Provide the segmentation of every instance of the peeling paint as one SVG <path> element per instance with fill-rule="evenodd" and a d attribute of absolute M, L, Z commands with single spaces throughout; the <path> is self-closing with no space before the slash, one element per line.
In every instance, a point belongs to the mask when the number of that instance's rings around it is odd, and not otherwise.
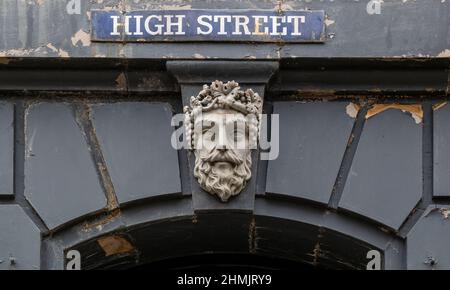
<path fill-rule="evenodd" d="M 107 205 L 109 210 L 113 210 L 117 208 L 118 208 L 118 204 L 117 199 L 114 188 L 111 182 L 110 183 L 110 178 L 106 167 L 104 163 L 98 162 L 97 165 L 103 180 L 108 180 L 108 182 L 104 182 L 104 186 L 107 194 L 108 199 L 108 203 Z"/>
<path fill-rule="evenodd" d="M 439 212 L 440 213 L 443 219 L 448 220 L 450 216 L 450 209 L 448 208 L 447 208 L 436 207 L 432 209 L 424 216 L 427 217 L 432 213 L 437 212 Z"/>
<path fill-rule="evenodd" d="M 327 27 L 334 24 L 335 22 L 335 21 L 328 18 L 326 18 L 324 22 Z"/>
<path fill-rule="evenodd" d="M 116 81 L 116 87 L 121 90 L 126 90 L 127 86 L 127 80 L 125 75 L 126 74 L 122 72 L 117 78 Z"/>
<path fill-rule="evenodd" d="M 203 55 L 196 53 L 193 55 L 194 58 L 199 59 L 205 59 L 207 58 Z"/>
<path fill-rule="evenodd" d="M 91 42 L 90 34 L 81 29 L 76 33 L 75 33 L 73 37 L 71 39 L 73 46 L 77 46 L 80 41 L 83 47 L 84 46 L 90 46 Z"/>
<path fill-rule="evenodd" d="M 283 11 L 287 11 L 294 10 L 294 9 L 291 5 L 284 3 L 282 2 L 284 1 L 278 1 L 276 5 L 275 7 L 274 5 L 274 10 L 278 12 L 278 13 L 282 13 Z"/>
<path fill-rule="evenodd" d="M 135 248 L 128 240 L 121 236 L 115 235 L 111 235 L 113 236 L 108 236 L 99 238 L 97 241 L 98 243 L 105 253 L 106 257 L 114 255 L 123 254 L 132 252 L 136 249 Z"/>
<path fill-rule="evenodd" d="M 441 102 L 437 104 L 434 104 L 432 107 L 433 111 L 439 110 L 440 109 L 446 106 L 448 102 L 446 101 L 442 102 Z"/>
<path fill-rule="evenodd" d="M 356 104 L 352 103 L 349 103 L 346 107 L 346 111 L 347 115 L 351 117 L 352 118 L 356 118 L 358 113 L 360 109 L 360 106 Z"/>
<path fill-rule="evenodd" d="M 437 57 L 442 58 L 450 58 L 450 49 L 445 49 L 445 50 L 438 54 Z"/>
<path fill-rule="evenodd" d="M 419 104 L 376 104 L 371 107 L 365 116 L 366 120 L 389 109 L 396 109 L 400 110 L 404 112 L 409 112 L 416 123 L 416 124 L 420 124 L 422 122 L 423 118 L 423 110 L 421 105 Z"/>
<path fill-rule="evenodd" d="M 318 265 L 318 258 L 320 257 L 321 253 L 320 243 L 318 242 L 317 242 L 314 247 L 313 252 L 313 265 Z"/>
<path fill-rule="evenodd" d="M 119 208 L 118 202 L 114 187 L 112 183 L 111 178 L 105 164 L 105 160 L 101 151 L 97 135 L 95 128 L 92 124 L 92 115 L 91 108 L 88 104 L 76 105 L 75 115 L 75 119 L 77 123 L 81 129 L 83 135 L 88 142 L 89 148 L 96 165 L 96 169 L 100 176 L 100 180 L 104 190 L 107 203 L 107 209 L 112 212 L 113 212 Z"/>
<path fill-rule="evenodd" d="M 27 56 L 31 54 L 39 51 L 44 48 L 45 48 L 45 46 L 41 46 L 43 47 L 40 47 L 32 49 L 12 49 L 4 51 L 0 51 L 0 57 L 6 57 L 11 56 L 9 57 L 22 56 Z"/>
<path fill-rule="evenodd" d="M 50 49 L 52 51 L 56 53 L 58 53 L 59 56 L 62 57 L 66 58 L 70 56 L 69 55 L 68 52 L 62 49 L 57 49 L 52 43 L 48 43 L 46 47 Z"/>
<path fill-rule="evenodd" d="M 161 5 L 160 8 L 162 10 L 185 10 L 192 9 L 192 6 L 190 5 Z"/>
<path fill-rule="evenodd" d="M 443 218 L 447 220 L 449 218 L 450 214 L 450 209 L 440 209 L 440 212 L 443 217 Z"/>
<path fill-rule="evenodd" d="M 58 51 L 55 46 L 51 43 L 48 43 L 46 46 L 50 49 L 55 52 L 59 52 Z"/>
<path fill-rule="evenodd" d="M 103 230 L 103 226 L 115 220 L 121 216 L 121 213 L 119 209 L 116 209 L 109 214 L 105 216 L 105 215 L 100 217 L 93 221 L 87 222 L 84 223 L 82 227 L 81 231 L 86 233 L 90 232 L 94 229 L 95 229 L 99 232 Z"/>
<path fill-rule="evenodd" d="M 249 252 L 252 253 L 256 253 L 257 244 L 256 241 L 256 223 L 254 218 L 253 217 L 249 226 L 248 238 L 249 248 Z"/>
<path fill-rule="evenodd" d="M 59 56 L 64 58 L 68 58 L 69 57 L 69 53 L 66 51 L 62 49 L 59 49 Z"/>

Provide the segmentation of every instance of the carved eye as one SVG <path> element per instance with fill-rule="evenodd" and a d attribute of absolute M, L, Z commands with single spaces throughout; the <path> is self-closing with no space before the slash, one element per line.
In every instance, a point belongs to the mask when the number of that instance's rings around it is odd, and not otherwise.
<path fill-rule="evenodd" d="M 228 132 L 229 140 L 234 140 L 235 142 L 240 141 L 245 139 L 246 135 L 246 131 L 247 131 L 244 125 L 244 124 L 239 121 L 236 121 L 231 124 L 233 124 L 232 127 L 228 128 L 230 129 Z"/>
<path fill-rule="evenodd" d="M 243 140 L 245 137 L 245 132 L 241 131 L 243 130 L 235 129 L 233 133 L 233 138 L 235 142 Z"/>
<path fill-rule="evenodd" d="M 211 141 L 214 142 L 215 140 L 215 133 L 213 129 L 212 129 L 214 126 L 210 127 L 207 127 L 202 130 L 202 135 L 203 139 L 207 141 Z"/>
<path fill-rule="evenodd" d="M 210 141 L 211 140 L 213 143 L 215 140 L 215 133 L 211 133 Z"/>

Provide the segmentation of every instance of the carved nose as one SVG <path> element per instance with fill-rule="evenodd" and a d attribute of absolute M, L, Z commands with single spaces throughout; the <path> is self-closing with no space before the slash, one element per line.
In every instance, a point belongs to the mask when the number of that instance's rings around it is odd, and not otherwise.
<path fill-rule="evenodd" d="M 225 152 L 227 149 L 225 145 L 219 145 L 215 148 L 220 152 Z"/>

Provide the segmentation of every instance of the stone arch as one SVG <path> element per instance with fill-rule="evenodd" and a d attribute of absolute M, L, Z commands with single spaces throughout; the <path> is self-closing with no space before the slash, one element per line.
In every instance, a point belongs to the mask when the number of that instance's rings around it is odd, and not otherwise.
<path fill-rule="evenodd" d="M 116 268 L 123 269 L 143 266 L 184 257 L 188 260 L 194 256 L 229 254 L 280 259 L 294 264 L 333 269 L 365 269 L 368 262 L 367 253 L 371 250 L 378 250 L 382 256 L 381 267 L 386 269 L 402 263 L 403 243 L 398 239 L 375 226 L 352 217 L 321 209 L 310 205 L 273 199 L 256 199 L 254 213 L 234 211 L 213 211 L 194 214 L 190 198 L 161 201 L 150 201 L 143 205 L 127 207 L 118 215 L 102 223 L 98 220 L 90 224 L 75 224 L 46 239 L 44 245 L 45 259 L 50 266 L 63 267 L 64 254 L 71 250 L 77 250 L 81 253 L 82 269 L 105 269 Z"/>

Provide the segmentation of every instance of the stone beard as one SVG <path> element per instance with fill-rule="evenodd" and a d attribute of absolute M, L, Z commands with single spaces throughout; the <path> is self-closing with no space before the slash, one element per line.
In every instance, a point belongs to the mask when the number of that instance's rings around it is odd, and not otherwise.
<path fill-rule="evenodd" d="M 185 108 L 186 118 L 186 126 L 188 143 L 193 147 L 195 158 L 194 175 L 203 190 L 219 197 L 222 202 L 226 202 L 232 197 L 241 193 L 252 176 L 251 169 L 252 164 L 251 149 L 256 148 L 256 142 L 258 133 L 259 115 L 261 108 L 261 98 L 250 90 L 245 92 L 239 91 L 238 83 L 232 82 L 224 83 L 216 81 L 210 87 L 205 86 L 203 91 L 195 98 L 191 97 L 191 108 Z"/>

